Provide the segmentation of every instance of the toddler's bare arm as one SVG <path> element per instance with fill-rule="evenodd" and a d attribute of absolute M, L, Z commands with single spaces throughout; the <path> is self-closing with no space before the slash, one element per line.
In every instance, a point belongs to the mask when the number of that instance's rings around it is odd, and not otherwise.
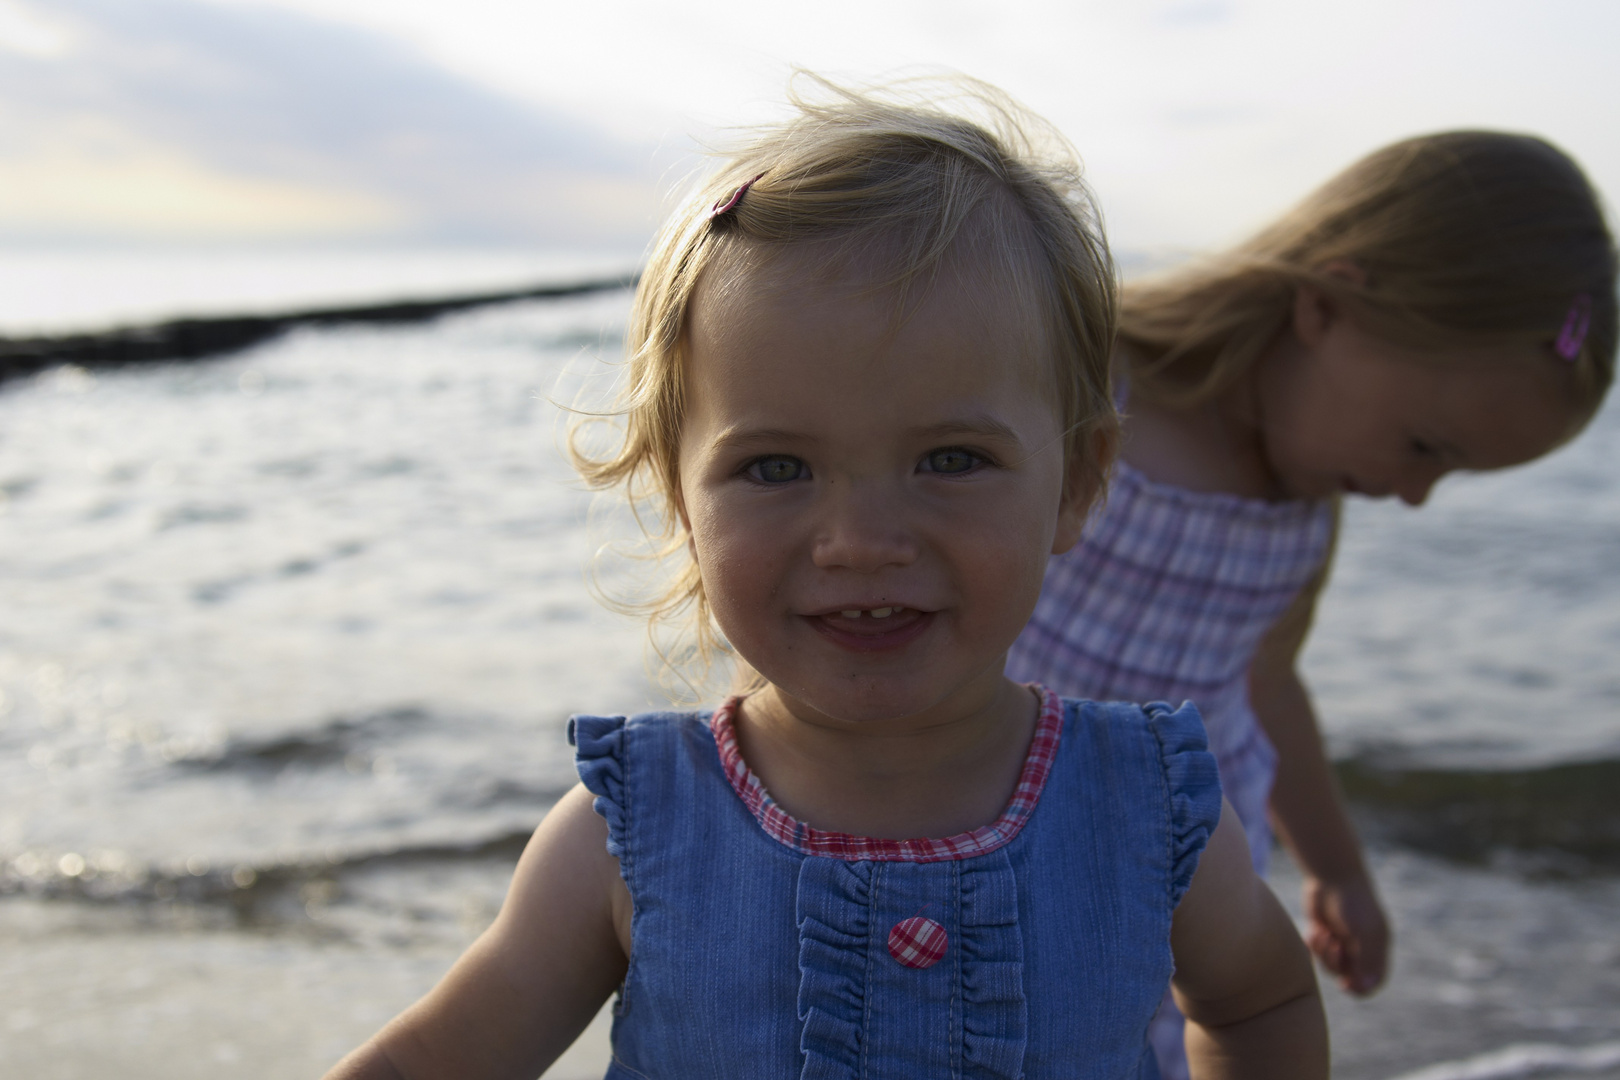
<path fill-rule="evenodd" d="M 425 1080 L 452 1076 L 471 1080 L 536 1077 L 565 1050 L 623 978 L 627 960 L 618 927 L 627 923 L 629 897 L 618 872 L 617 861 L 606 852 L 607 824 L 592 811 L 590 793 L 580 785 L 568 793 L 541 823 L 520 859 L 509 894 L 496 920 L 433 990 L 337 1065 L 326 1080 Z"/>
<path fill-rule="evenodd" d="M 1173 985 L 1176 1000 L 1188 1019 L 1186 1046 L 1193 1080 L 1326 1080 L 1329 1074 L 1327 1028 L 1309 954 L 1282 907 L 1251 867 L 1247 845 L 1234 812 L 1226 805 L 1221 823 L 1204 853 L 1191 887 L 1175 913 L 1171 940 L 1177 969 Z"/>

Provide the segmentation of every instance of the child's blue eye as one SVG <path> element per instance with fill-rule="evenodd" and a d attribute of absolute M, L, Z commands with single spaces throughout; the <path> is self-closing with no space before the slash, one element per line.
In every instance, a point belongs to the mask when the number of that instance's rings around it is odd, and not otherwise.
<path fill-rule="evenodd" d="M 796 458 L 784 456 L 769 456 L 756 459 L 747 466 L 746 472 L 751 478 L 766 484 L 780 484 L 795 481 L 808 475 L 808 470 L 804 463 Z"/>
<path fill-rule="evenodd" d="M 924 459 L 928 471 L 943 474 L 959 474 L 969 472 L 983 460 L 980 456 L 968 450 L 960 448 L 945 448 L 930 452 Z"/>

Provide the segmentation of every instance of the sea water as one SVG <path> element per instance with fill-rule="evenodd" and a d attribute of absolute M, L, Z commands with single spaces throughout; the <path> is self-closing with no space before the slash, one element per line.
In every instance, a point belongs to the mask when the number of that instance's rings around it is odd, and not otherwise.
<path fill-rule="evenodd" d="M 596 600 L 643 584 L 647 568 L 598 550 L 634 535 L 628 520 L 581 489 L 561 449 L 573 417 L 560 402 L 601 402 L 615 375 L 629 294 L 611 293 L 491 307 L 414 326 L 304 329 L 229 358 L 108 370 L 58 368 L 0 386 L 0 1073 L 38 1077 L 203 1075 L 231 1066 L 265 1077 L 314 1076 L 427 988 L 493 915 L 524 837 L 573 778 L 563 724 L 571 711 L 629 711 L 662 703 L 640 626 Z M 1540 1075 L 1620 1076 L 1620 945 L 1611 927 L 1620 903 L 1620 723 L 1620 478 L 1620 409 L 1611 407 L 1571 446 L 1524 470 L 1446 480 L 1421 513 L 1391 503 L 1349 502 L 1335 570 L 1304 665 L 1397 923 L 1396 967 L 1387 991 L 1365 1004 L 1329 990 L 1339 1075 L 1353 1080 Z M 463 253 L 463 278 L 439 265 L 439 292 L 597 275 L 606 260 L 485 262 Z M 310 257 L 299 288 L 256 303 L 303 303 L 324 272 L 345 302 L 402 286 Z M 603 1035 L 599 1024 L 551 1076 L 601 1075 Z M 133 311 L 181 313 L 127 294 L 100 309 L 83 299 L 74 317 L 87 326 Z M 1284 861 L 1273 882 L 1289 899 L 1298 881 Z"/>

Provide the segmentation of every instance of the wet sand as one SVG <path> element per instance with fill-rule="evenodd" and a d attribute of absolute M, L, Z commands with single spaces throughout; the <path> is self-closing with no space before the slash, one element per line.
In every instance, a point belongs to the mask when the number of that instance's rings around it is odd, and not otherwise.
<path fill-rule="evenodd" d="M 313 1080 L 434 984 L 461 951 L 453 942 L 358 946 L 300 930 L 245 933 L 208 925 L 210 918 L 137 911 L 104 912 L 20 898 L 0 900 L 0 1075 L 35 1080 L 73 1080 L 102 1075 L 134 1080 L 188 1080 L 237 1073 L 261 1080 Z M 605 1011 L 575 1046 L 545 1074 L 546 1080 L 582 1080 L 602 1077 L 607 1063 L 607 1015 Z"/>

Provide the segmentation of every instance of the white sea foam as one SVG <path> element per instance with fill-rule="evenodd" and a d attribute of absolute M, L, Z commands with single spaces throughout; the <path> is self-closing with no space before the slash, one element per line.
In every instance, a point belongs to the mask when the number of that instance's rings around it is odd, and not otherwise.
<path fill-rule="evenodd" d="M 1518 1044 L 1464 1060 L 1441 1063 L 1401 1075 L 1391 1080 L 1516 1080 L 1529 1077 L 1575 1075 L 1620 1067 L 1620 1042 L 1606 1042 L 1582 1048 L 1577 1048 L 1548 1044 Z"/>

